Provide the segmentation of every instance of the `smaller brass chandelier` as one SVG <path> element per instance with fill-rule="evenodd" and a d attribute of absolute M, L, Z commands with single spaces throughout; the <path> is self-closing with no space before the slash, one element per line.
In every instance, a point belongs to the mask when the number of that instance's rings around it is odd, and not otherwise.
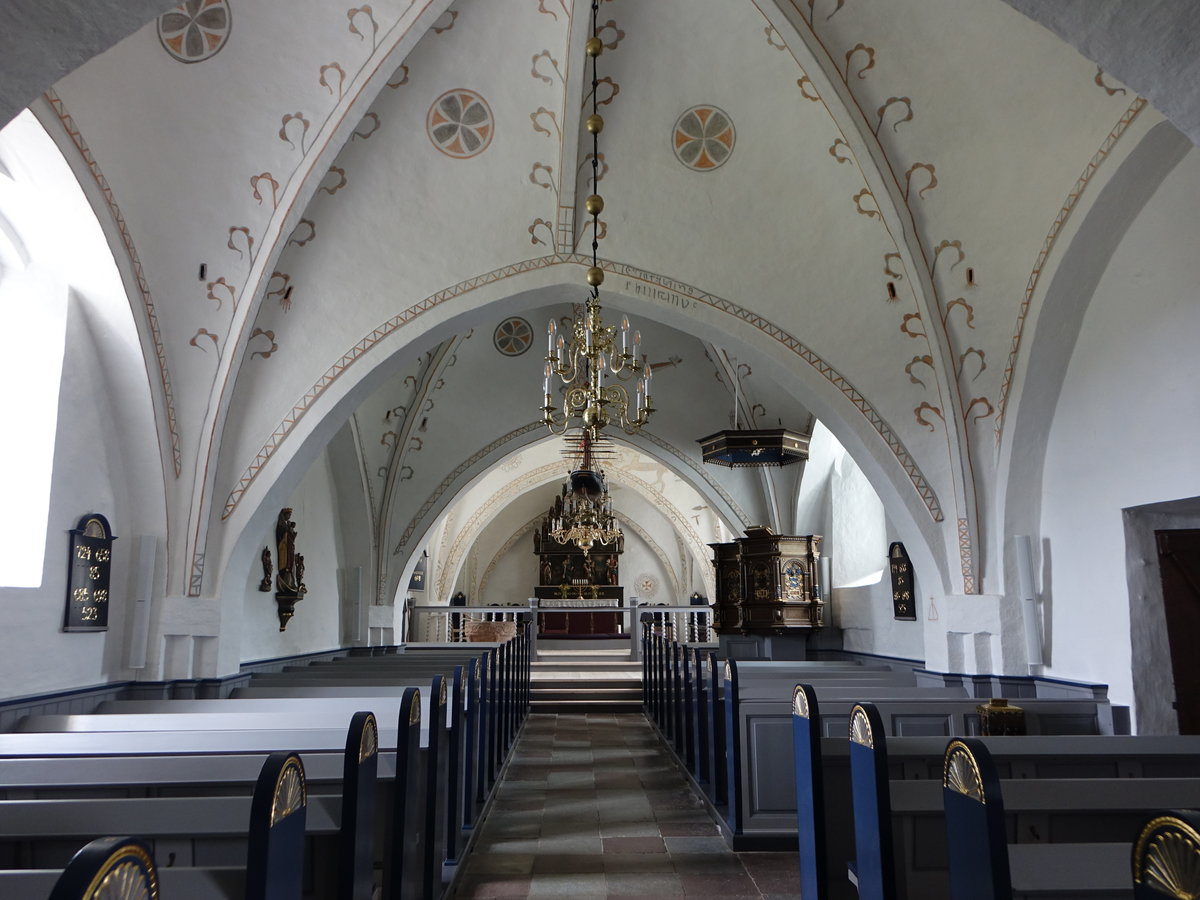
<path fill-rule="evenodd" d="M 620 540 L 623 536 L 613 516 L 611 500 L 605 487 L 597 498 L 576 495 L 564 484 L 563 493 L 563 514 L 551 522 L 550 536 L 560 544 L 573 543 L 586 554 L 597 544 L 608 546 Z"/>
<path fill-rule="evenodd" d="M 592 2 L 592 35 L 584 49 L 591 62 L 592 112 L 585 125 L 593 140 L 591 159 L 593 193 L 585 200 L 585 209 L 592 217 L 592 263 L 585 278 L 591 289 L 582 312 L 561 335 L 553 318 L 548 324 L 548 345 L 543 384 L 543 421 L 553 434 L 564 434 L 568 429 L 577 428 L 593 443 L 599 440 L 601 432 L 608 424 L 619 425 L 627 434 L 633 434 L 646 424 L 654 411 L 650 395 L 652 368 L 641 350 L 641 337 L 638 331 L 631 332 L 627 316 L 622 318 L 619 329 L 602 322 L 598 291 L 605 274 L 598 264 L 599 213 L 605 208 L 603 199 L 597 192 L 599 158 L 598 137 L 605 123 L 597 108 L 596 58 L 603 52 L 603 43 L 597 33 L 598 1 Z M 562 410 L 555 406 L 550 384 L 557 376 L 566 386 Z M 625 384 L 636 381 L 632 399 Z"/>
<path fill-rule="evenodd" d="M 598 449 L 586 431 L 577 440 L 577 448 L 568 453 L 572 456 L 578 453 L 578 467 L 571 471 L 555 507 L 547 534 L 560 544 L 573 543 L 587 555 L 596 544 L 606 546 L 623 541 L 623 534 L 617 526 L 603 470 L 594 468 L 596 460 L 608 452 L 603 445 Z"/>

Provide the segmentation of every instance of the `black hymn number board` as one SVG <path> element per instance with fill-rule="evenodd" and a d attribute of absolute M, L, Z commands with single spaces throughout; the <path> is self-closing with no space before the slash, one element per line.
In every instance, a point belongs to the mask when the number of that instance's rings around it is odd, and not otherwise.
<path fill-rule="evenodd" d="M 902 543 L 896 542 L 890 545 L 888 553 L 892 591 L 892 597 L 894 618 L 904 620 L 916 620 L 916 615 L 912 568 L 909 557 Z"/>
<path fill-rule="evenodd" d="M 78 527 L 70 531 L 70 551 L 64 631 L 71 632 L 108 630 L 109 593 L 112 543 L 115 539 L 106 518 L 99 514 L 89 514 L 80 519 Z"/>

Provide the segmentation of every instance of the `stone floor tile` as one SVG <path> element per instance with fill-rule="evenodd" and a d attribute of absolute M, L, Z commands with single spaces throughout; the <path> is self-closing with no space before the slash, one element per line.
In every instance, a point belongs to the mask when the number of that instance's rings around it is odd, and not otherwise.
<path fill-rule="evenodd" d="M 472 852 L 469 857 L 468 864 L 470 874 L 491 875 L 503 874 L 508 875 L 526 875 L 532 871 L 535 854 L 515 854 L 481 853 Z"/>
<path fill-rule="evenodd" d="M 617 896 L 628 898 L 638 896 L 653 897 L 657 900 L 672 897 L 679 897 L 683 895 L 683 887 L 679 876 L 673 873 L 657 874 L 631 873 L 614 873 L 610 871 L 606 876 L 608 896 L 612 897 Z"/>
<path fill-rule="evenodd" d="M 533 863 L 533 874 L 535 878 L 548 874 L 590 874 L 601 873 L 605 871 L 604 862 L 602 854 L 555 853 L 539 852 Z"/>
<path fill-rule="evenodd" d="M 665 837 L 665 843 L 668 851 L 674 855 L 685 854 L 705 854 L 723 857 L 728 854 L 732 857 L 723 838 L 717 835 L 709 836 L 695 836 Z"/>
<path fill-rule="evenodd" d="M 565 874 L 547 874 L 531 879 L 528 896 L 535 897 L 554 898 L 554 900 L 566 900 L 594 896 L 603 898 L 607 896 L 606 876 L 602 873 Z"/>
<path fill-rule="evenodd" d="M 747 870 L 756 878 L 761 875 L 765 877 L 784 876 L 798 877 L 799 867 L 799 860 L 797 852 L 770 853 L 764 852 L 758 853 L 744 852 L 737 855 Z"/>
<path fill-rule="evenodd" d="M 662 838 L 657 835 L 653 837 L 608 837 L 602 839 L 604 853 L 666 853 L 667 849 Z"/>
<path fill-rule="evenodd" d="M 485 897 L 608 898 L 666 900 L 687 895 L 723 898 L 796 897 L 798 874 L 795 854 L 733 853 L 644 718 L 631 715 L 558 716 L 542 714 L 529 717 L 454 895 L 472 900 Z"/>
<path fill-rule="evenodd" d="M 527 898 L 529 894 L 530 879 L 526 876 L 480 875 L 482 876 L 467 876 L 457 888 L 454 896 L 463 900 L 485 900 L 485 898 Z"/>
<path fill-rule="evenodd" d="M 599 854 L 603 851 L 602 840 L 596 832 L 582 834 L 572 834 L 554 835 L 542 838 L 539 844 L 539 854 Z"/>
<path fill-rule="evenodd" d="M 680 879 L 686 896 L 698 895 L 707 896 L 719 896 L 726 899 L 737 894 L 756 898 L 760 896 L 748 874 L 743 873 L 731 873 L 680 874 Z"/>
<path fill-rule="evenodd" d="M 660 835 L 660 831 L 652 817 L 643 820 L 631 821 L 626 818 L 615 817 L 610 822 L 602 815 L 600 819 L 600 834 L 602 838 L 622 837 L 639 838 L 653 837 L 657 839 Z"/>
<path fill-rule="evenodd" d="M 659 823 L 659 830 L 663 837 L 706 837 L 719 836 L 719 831 L 716 825 L 708 818 L 704 821 L 692 822 L 674 822 L 664 821 Z"/>
<path fill-rule="evenodd" d="M 478 840 L 472 849 L 471 853 L 525 855 L 534 856 L 538 853 L 540 838 L 536 835 L 524 838 L 504 837 L 497 838 L 492 834 Z"/>

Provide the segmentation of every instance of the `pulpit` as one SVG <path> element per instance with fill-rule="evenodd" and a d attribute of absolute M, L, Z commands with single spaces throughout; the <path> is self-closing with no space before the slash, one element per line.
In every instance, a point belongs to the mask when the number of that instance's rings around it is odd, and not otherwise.
<path fill-rule="evenodd" d="M 746 530 L 746 536 L 733 542 L 712 545 L 719 597 L 714 605 L 714 626 L 720 634 L 778 634 L 812 630 L 824 625 L 824 608 L 817 581 L 819 550 L 822 538 L 818 535 L 796 536 L 776 535 L 769 527 L 757 526 Z"/>

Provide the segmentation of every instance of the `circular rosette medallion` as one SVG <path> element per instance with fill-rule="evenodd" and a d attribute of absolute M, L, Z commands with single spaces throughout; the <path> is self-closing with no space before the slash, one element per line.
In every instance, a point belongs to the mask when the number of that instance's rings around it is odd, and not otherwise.
<path fill-rule="evenodd" d="M 701 105 L 692 108 L 683 113 L 676 122 L 673 132 L 673 149 L 680 162 L 689 168 L 698 171 L 709 171 L 722 165 L 731 155 L 735 141 L 735 131 L 732 121 L 725 112 L 713 106 Z"/>
<path fill-rule="evenodd" d="M 493 338 L 495 347 L 501 354 L 511 357 L 520 356 L 529 349 L 533 340 L 532 326 L 524 319 L 519 317 L 513 317 L 504 321 L 496 328 Z"/>
<path fill-rule="evenodd" d="M 465 89 L 455 89 L 442 94 L 431 106 L 427 115 L 427 131 L 431 141 L 440 151 L 453 158 L 464 159 L 479 155 L 490 143 L 495 129 L 492 113 L 486 101 L 475 92 Z"/>
<path fill-rule="evenodd" d="M 641 597 L 651 598 L 657 593 L 658 585 L 657 579 L 653 576 L 648 574 L 639 575 L 635 582 Z"/>
<path fill-rule="evenodd" d="M 200 62 L 213 56 L 223 47 L 230 33 L 231 15 L 227 0 L 188 0 L 159 16 L 157 23 L 158 35 L 165 50 L 176 59 L 185 63 Z"/>

